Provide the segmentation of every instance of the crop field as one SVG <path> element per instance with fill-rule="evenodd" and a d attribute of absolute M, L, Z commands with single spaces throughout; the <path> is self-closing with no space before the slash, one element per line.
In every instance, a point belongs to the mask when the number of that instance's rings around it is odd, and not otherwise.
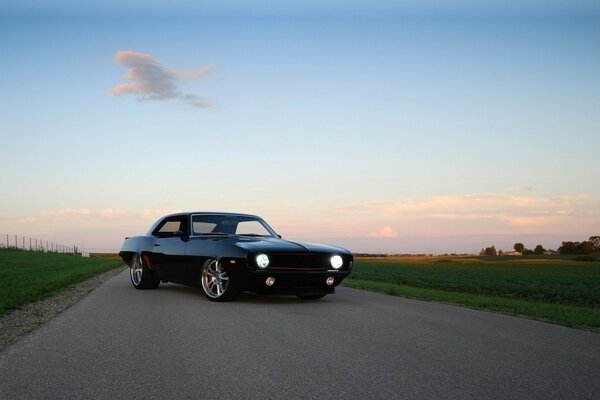
<path fill-rule="evenodd" d="M 85 258 L 73 255 L 1 249 L 0 254 L 0 316 L 31 302 L 47 297 L 71 285 L 118 267 L 124 264 L 116 257 L 104 256 Z"/>
<path fill-rule="evenodd" d="M 343 282 L 346 286 L 376 291 L 394 295 L 453 303 L 535 318 L 574 327 L 600 328 L 600 261 L 580 261 L 558 256 L 526 256 L 522 257 L 410 257 L 356 258 L 352 274 Z"/>

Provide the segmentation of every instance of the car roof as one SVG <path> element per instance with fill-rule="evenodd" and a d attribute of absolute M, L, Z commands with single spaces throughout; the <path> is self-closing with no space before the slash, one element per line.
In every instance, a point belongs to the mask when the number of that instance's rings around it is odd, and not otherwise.
<path fill-rule="evenodd" d="M 188 215 L 219 215 L 238 216 L 249 217 L 262 218 L 256 215 L 243 213 L 227 212 L 200 211 L 188 211 L 186 212 L 180 212 L 166 215 L 161 218 L 161 220 L 167 217 L 179 216 Z"/>

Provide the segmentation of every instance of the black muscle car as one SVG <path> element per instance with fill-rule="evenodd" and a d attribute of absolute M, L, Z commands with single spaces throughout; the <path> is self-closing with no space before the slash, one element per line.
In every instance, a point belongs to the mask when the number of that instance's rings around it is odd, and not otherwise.
<path fill-rule="evenodd" d="M 161 281 L 201 287 L 208 298 L 213 301 L 225 301 L 233 299 L 240 291 L 247 290 L 262 294 L 275 293 L 296 295 L 302 299 L 317 299 L 334 292 L 335 288 L 351 271 L 353 260 L 352 253 L 343 248 L 284 240 L 262 219 L 256 215 L 204 212 L 187 212 L 168 215 L 158 220 L 145 236 L 126 237 L 119 255 L 130 268 L 131 282 L 136 289 L 153 289 L 158 287 Z"/>

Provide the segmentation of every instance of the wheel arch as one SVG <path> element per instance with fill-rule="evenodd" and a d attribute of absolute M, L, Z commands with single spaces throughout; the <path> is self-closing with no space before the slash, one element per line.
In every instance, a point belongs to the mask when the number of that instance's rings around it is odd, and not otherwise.
<path fill-rule="evenodd" d="M 134 237 L 126 237 L 119 253 L 119 255 L 122 259 L 127 265 L 131 265 L 131 261 L 135 253 L 141 255 L 150 251 L 155 238 L 148 236 L 134 236 Z"/>

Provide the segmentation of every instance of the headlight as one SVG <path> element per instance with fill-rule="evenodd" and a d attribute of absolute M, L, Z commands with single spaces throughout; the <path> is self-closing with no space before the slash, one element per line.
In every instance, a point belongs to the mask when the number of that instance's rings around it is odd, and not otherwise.
<path fill-rule="evenodd" d="M 268 266 L 270 261 L 268 256 L 266 254 L 262 253 L 256 256 L 256 262 L 259 268 L 263 269 L 267 267 Z"/>
<path fill-rule="evenodd" d="M 343 263 L 343 260 L 341 256 L 337 255 L 333 256 L 332 256 L 330 260 L 331 265 L 334 269 L 338 269 L 342 267 Z"/>

